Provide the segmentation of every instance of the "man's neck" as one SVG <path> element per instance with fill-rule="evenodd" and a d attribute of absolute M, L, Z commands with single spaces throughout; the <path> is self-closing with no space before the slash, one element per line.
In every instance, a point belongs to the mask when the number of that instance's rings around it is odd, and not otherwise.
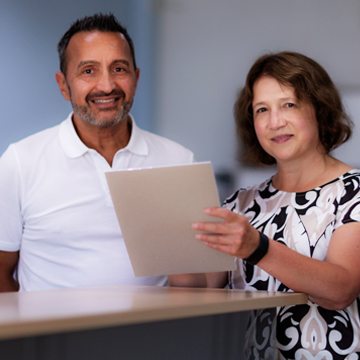
<path fill-rule="evenodd" d="M 127 146 L 128 142 L 129 142 L 132 129 L 132 124 L 129 114 L 121 122 L 116 125 L 109 127 L 100 127 L 84 122 L 84 121 L 73 116 L 72 120 L 76 131 L 80 139 L 87 147 L 95 150 L 106 159 L 110 166 L 112 166 L 113 159 L 117 151 Z"/>

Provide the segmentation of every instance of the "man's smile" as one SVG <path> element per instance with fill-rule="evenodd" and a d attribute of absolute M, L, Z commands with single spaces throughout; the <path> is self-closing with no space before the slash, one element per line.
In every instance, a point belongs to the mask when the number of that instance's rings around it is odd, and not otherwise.
<path fill-rule="evenodd" d="M 95 104 L 110 104 L 116 102 L 122 98 L 125 99 L 125 94 L 122 90 L 118 89 L 114 90 L 109 93 L 101 92 L 94 93 L 86 95 L 86 101 L 88 102 L 90 101 Z"/>
<path fill-rule="evenodd" d="M 97 103 L 110 103 L 115 101 L 119 98 L 114 98 L 110 99 L 102 99 L 92 100 L 92 102 Z"/>

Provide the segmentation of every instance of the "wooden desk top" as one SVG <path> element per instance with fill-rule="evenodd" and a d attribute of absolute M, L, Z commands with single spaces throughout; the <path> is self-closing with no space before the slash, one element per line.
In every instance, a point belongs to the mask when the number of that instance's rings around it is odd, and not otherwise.
<path fill-rule="evenodd" d="M 127 286 L 111 286 L 107 287 L 88 288 L 12 293 L 0 293 L 0 339 L 9 339 L 21 337 L 51 334 L 63 332 L 141 323 L 182 318 L 225 313 L 296 304 L 302 304 L 307 302 L 307 295 L 298 293 L 267 292 L 219 289 L 178 288 L 168 287 Z"/>

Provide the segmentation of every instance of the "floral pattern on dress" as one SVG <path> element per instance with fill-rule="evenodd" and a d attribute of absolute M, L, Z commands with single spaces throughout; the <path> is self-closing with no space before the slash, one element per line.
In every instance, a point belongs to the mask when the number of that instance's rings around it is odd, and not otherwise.
<path fill-rule="evenodd" d="M 360 221 L 360 170 L 352 170 L 333 181 L 309 191 L 297 193 L 280 191 L 274 188 L 270 178 L 261 185 L 239 190 L 224 202 L 224 206 L 231 210 L 244 215 L 253 226 L 271 238 L 306 256 L 324 261 L 332 234 L 339 227 L 347 223 Z M 246 334 L 245 352 L 247 359 L 285 359 L 308 360 L 330 360 L 334 359 L 349 360 L 360 359 L 360 320 L 359 316 L 360 296 L 352 305 L 341 311 L 327 310 L 309 301 L 307 304 L 281 307 L 274 309 L 265 309 L 252 312 Z M 229 274 L 229 287 L 250 290 L 260 290 L 292 292 L 285 285 L 259 268 L 239 259 L 235 259 L 236 270 Z"/>

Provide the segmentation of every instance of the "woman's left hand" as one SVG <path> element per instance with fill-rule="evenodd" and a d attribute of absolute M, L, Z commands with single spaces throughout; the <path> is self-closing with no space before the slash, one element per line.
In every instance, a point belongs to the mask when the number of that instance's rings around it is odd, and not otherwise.
<path fill-rule="evenodd" d="M 209 247 L 239 258 L 248 258 L 257 248 L 260 241 L 260 237 L 259 233 L 248 221 L 245 217 L 224 208 L 207 208 L 204 210 L 205 214 L 223 219 L 225 222 L 202 222 L 194 223 L 191 227 L 195 230 L 204 232 L 206 233 L 197 233 L 195 237 L 199 240 L 204 242 Z"/>

